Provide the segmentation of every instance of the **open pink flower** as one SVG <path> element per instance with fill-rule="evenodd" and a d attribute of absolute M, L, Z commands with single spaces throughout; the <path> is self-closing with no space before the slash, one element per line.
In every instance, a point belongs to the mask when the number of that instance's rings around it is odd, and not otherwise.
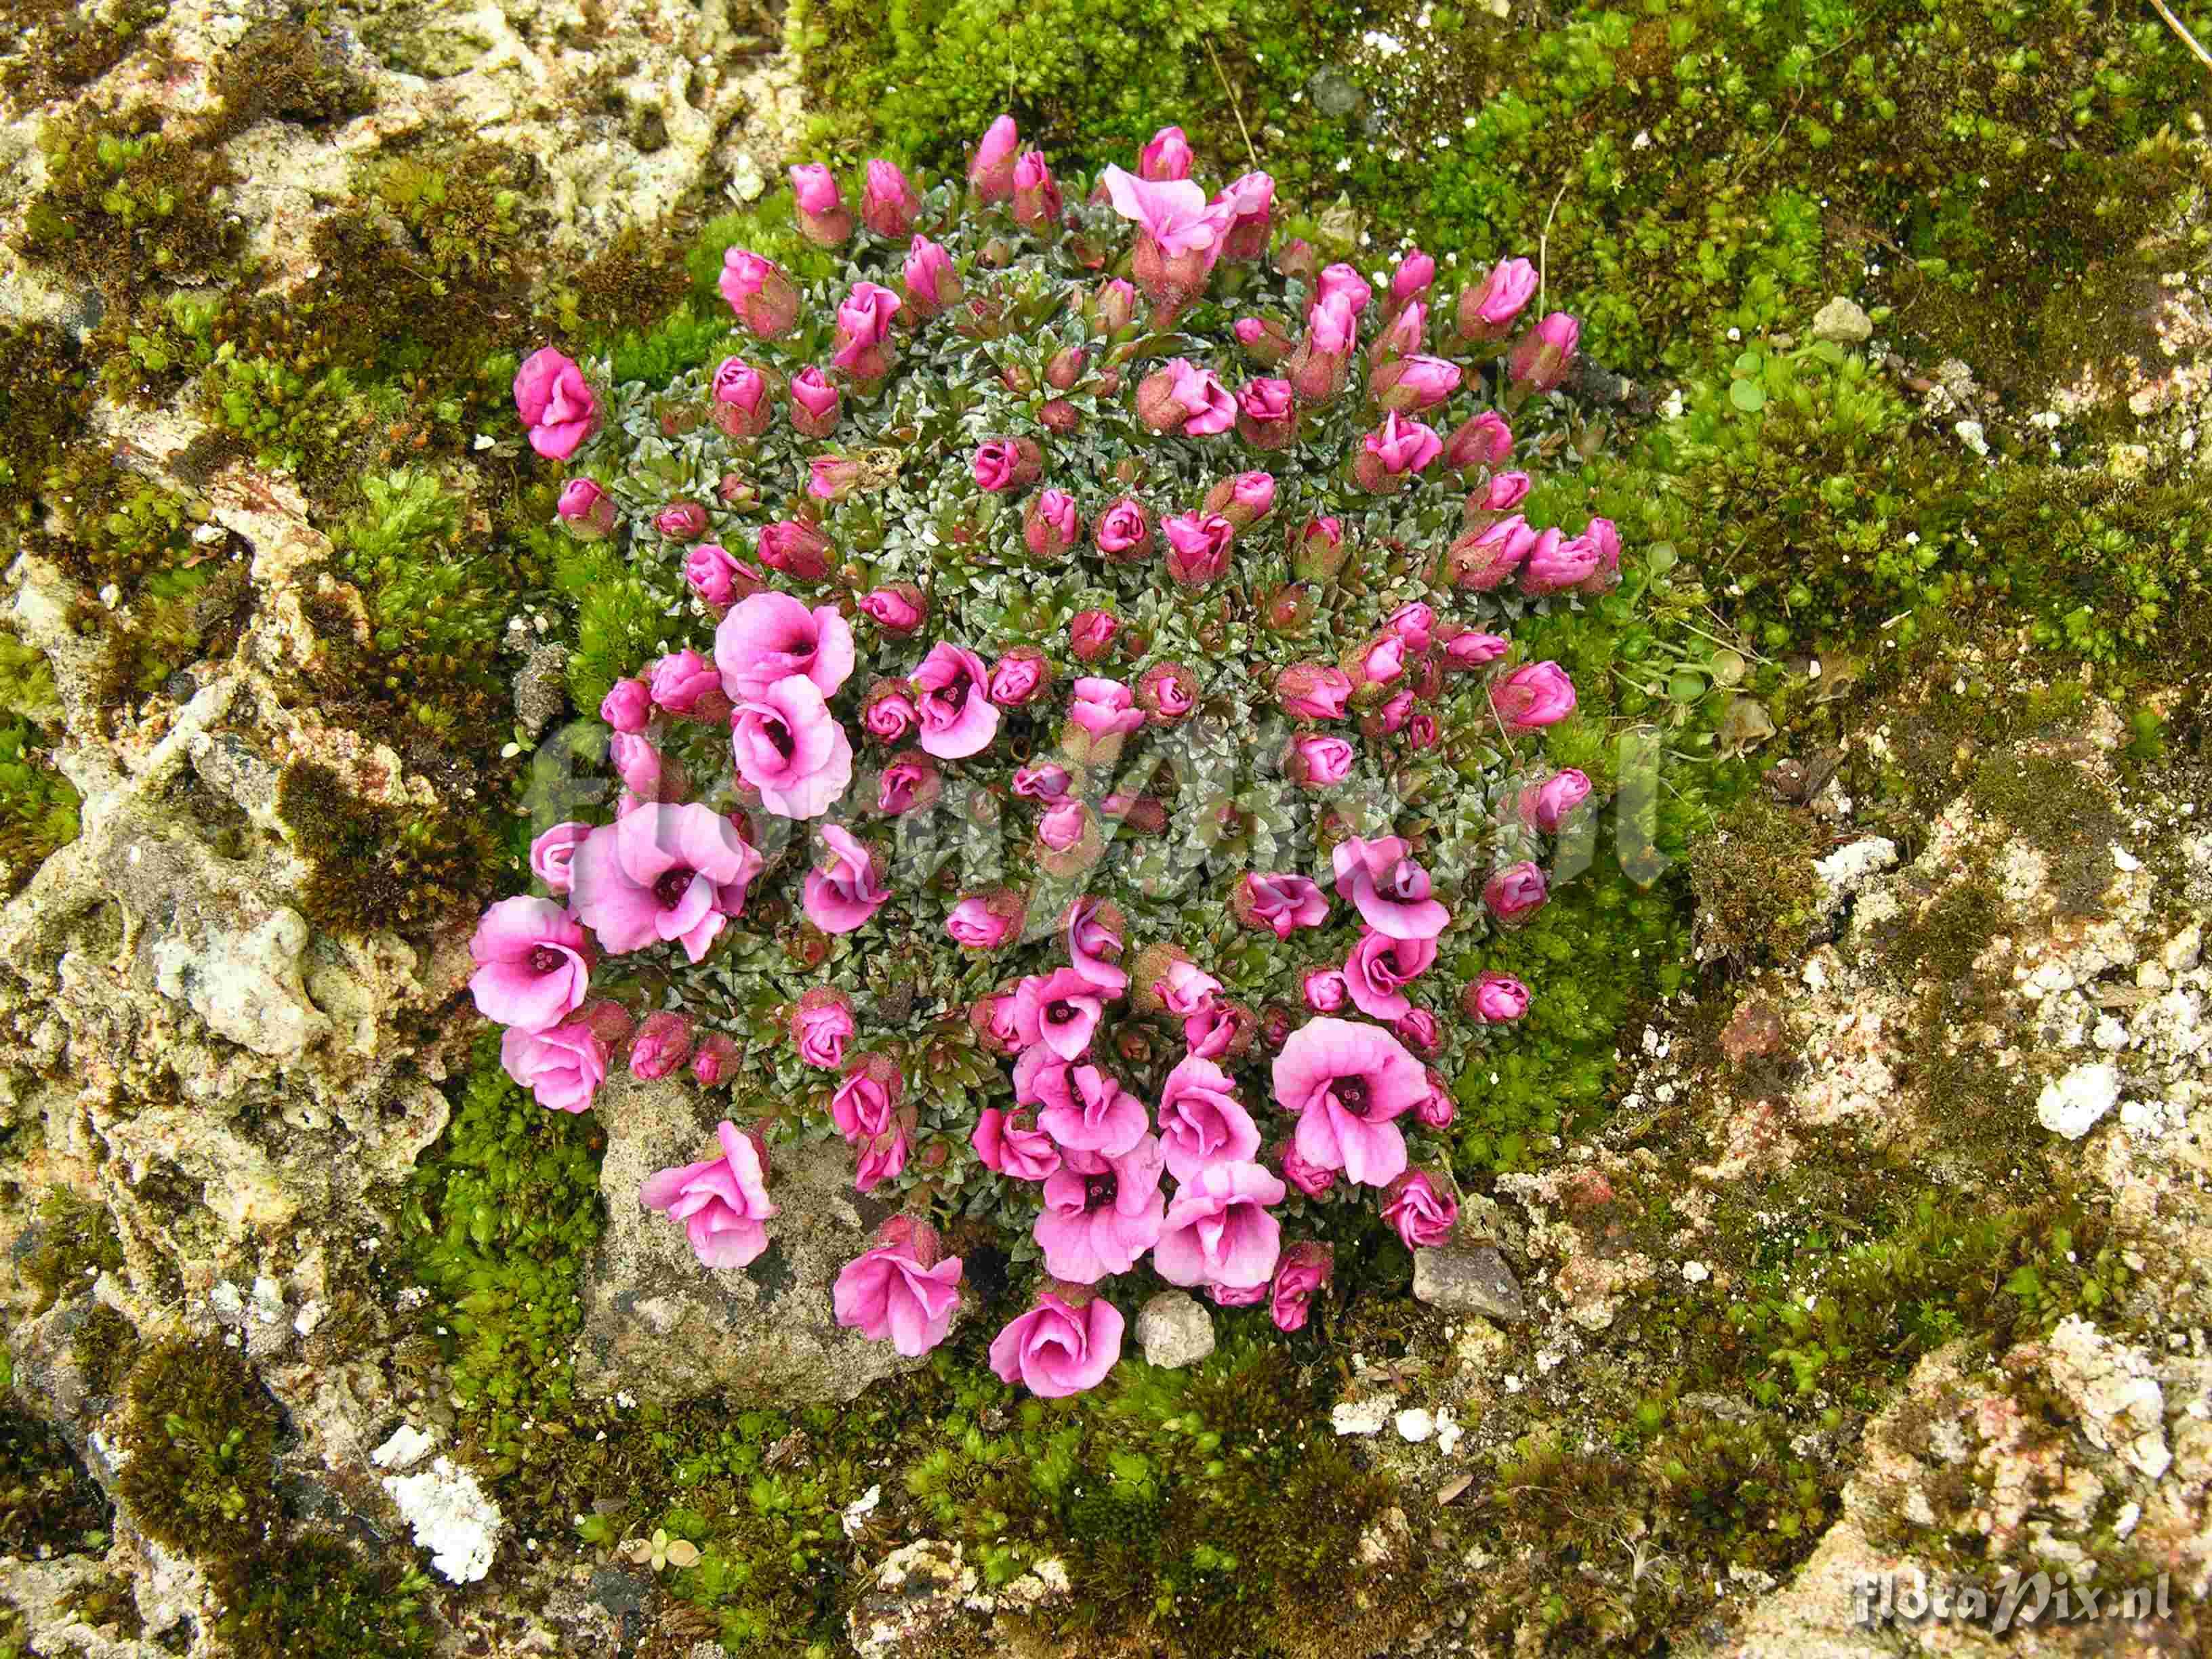
<path fill-rule="evenodd" d="M 1087 1285 L 1109 1275 L 1127 1272 L 1159 1237 L 1165 1206 L 1159 1190 L 1163 1167 L 1160 1144 L 1149 1133 L 1117 1156 L 1070 1152 L 1060 1169 L 1043 1182 L 1043 1207 L 1033 1225 L 1033 1237 L 1044 1252 L 1045 1270 L 1056 1278 Z"/>
<path fill-rule="evenodd" d="M 1030 1082 L 1042 1106 L 1037 1122 L 1066 1152 L 1094 1152 L 1109 1158 L 1128 1152 L 1146 1133 L 1149 1118 L 1144 1103 L 1111 1076 L 1091 1065 L 1071 1065 L 1055 1060 L 1052 1050 L 1043 1049 L 1045 1063 L 1034 1066 Z"/>
<path fill-rule="evenodd" d="M 833 605 L 810 608 L 793 596 L 779 592 L 761 592 L 742 599 L 717 624 L 714 657 L 726 694 L 736 701 L 758 697 L 776 682 L 793 674 L 805 677 L 825 698 L 835 695 L 852 672 L 857 657 L 850 625 Z"/>
<path fill-rule="evenodd" d="M 926 752 L 942 759 L 965 758 L 988 748 L 996 733 L 1000 715 L 988 696 L 989 675 L 979 655 L 965 648 L 942 641 L 933 646 L 910 678 L 921 729 L 920 745 Z"/>
<path fill-rule="evenodd" d="M 849 999 L 845 993 L 832 987 L 817 986 L 803 994 L 793 1012 L 790 1023 L 791 1036 L 802 1062 L 830 1070 L 842 1066 L 845 1046 L 857 1029 Z"/>
<path fill-rule="evenodd" d="M 573 882 L 572 861 L 574 852 L 590 835 L 592 826 L 579 821 L 568 821 L 555 825 L 534 837 L 529 858 L 532 874 L 556 896 L 568 894 Z"/>
<path fill-rule="evenodd" d="M 1307 1324 L 1313 1298 L 1328 1285 L 1333 1277 L 1334 1253 L 1330 1244 L 1308 1240 L 1297 1242 L 1282 1249 L 1268 1298 L 1271 1316 L 1277 1328 L 1287 1333 L 1300 1330 Z"/>
<path fill-rule="evenodd" d="M 1164 1081 L 1158 1114 L 1161 1146 L 1167 1168 L 1179 1182 L 1190 1182 L 1204 1168 L 1217 1163 L 1249 1161 L 1256 1157 L 1261 1143 L 1260 1133 L 1250 1115 L 1237 1098 L 1230 1076 L 1210 1059 L 1191 1057 L 1179 1062 Z"/>
<path fill-rule="evenodd" d="M 971 1146 L 986 1167 L 1012 1178 L 1040 1182 L 1058 1171 L 1062 1163 L 1060 1152 L 1050 1136 L 1035 1124 L 1033 1111 L 1018 1109 L 1011 1112 L 993 1107 L 981 1111 L 970 1137 Z"/>
<path fill-rule="evenodd" d="M 1351 998 L 1360 1012 L 1375 1019 L 1398 1020 L 1407 1014 L 1412 1006 L 1401 988 L 1433 965 L 1438 951 L 1434 939 L 1399 939 L 1370 929 L 1352 948 L 1343 969 Z"/>
<path fill-rule="evenodd" d="M 1040 1398 L 1061 1398 L 1084 1392 L 1103 1380 L 1120 1358 L 1126 1327 L 1124 1317 L 1111 1303 L 1099 1297 L 1079 1310 L 1058 1294 L 1045 1292 L 1031 1310 L 1010 1322 L 992 1341 L 988 1354 L 994 1371 L 1006 1383 L 1020 1382 Z"/>
<path fill-rule="evenodd" d="M 1084 896 L 1073 900 L 1062 920 L 1063 933 L 1073 971 L 1108 998 L 1118 998 L 1126 993 L 1129 975 L 1117 964 L 1125 945 L 1123 921 L 1119 909 L 1094 896 Z"/>
<path fill-rule="evenodd" d="M 1035 1031 L 1029 1040 L 1042 1042 L 1060 1058 L 1073 1060 L 1087 1048 L 1103 1012 L 1106 992 L 1073 968 L 1055 969 L 1048 975 L 1027 976 L 1017 986 L 1015 1015 L 1025 1033 Z"/>
<path fill-rule="evenodd" d="M 731 720 L 732 755 L 738 775 L 760 791 L 764 807 L 785 817 L 802 819 L 821 816 L 842 796 L 852 779 L 853 757 L 850 742 L 841 724 L 830 715 L 821 691 L 811 679 L 794 672 L 737 703 Z"/>
<path fill-rule="evenodd" d="M 1390 1222 L 1408 1249 L 1434 1247 L 1449 1239 L 1459 1215 L 1456 1197 L 1421 1170 L 1407 1170 L 1389 1183 L 1381 1211 L 1382 1218 Z"/>
<path fill-rule="evenodd" d="M 1200 187 L 1187 179 L 1154 180 L 1140 179 L 1109 164 L 1102 177 L 1115 214 L 1137 224 L 1170 258 L 1193 253 L 1203 256 L 1208 267 L 1218 256 L 1222 242 L 1237 216 L 1237 203 L 1225 200 L 1210 204 Z"/>
<path fill-rule="evenodd" d="M 1405 1143 L 1393 1120 L 1418 1106 L 1430 1091 L 1423 1066 L 1393 1036 L 1377 1027 L 1329 1018 L 1312 1020 L 1292 1035 L 1272 1065 L 1274 1092 L 1281 1109 L 1300 1117 L 1294 1141 L 1300 1156 L 1316 1167 L 1341 1170 L 1355 1183 L 1382 1187 L 1406 1168 Z"/>
<path fill-rule="evenodd" d="M 484 914 L 470 943 L 471 956 L 477 968 L 469 986 L 479 1011 L 493 1021 L 540 1032 L 561 1022 L 585 1001 L 592 969 L 592 953 L 584 932 L 562 906 L 546 899 L 516 896 L 494 903 Z"/>
<path fill-rule="evenodd" d="M 1240 878 L 1231 896 L 1231 908 L 1243 925 L 1271 928 L 1279 939 L 1288 939 L 1296 930 L 1324 925 L 1330 908 L 1326 896 L 1311 878 L 1293 874 L 1249 872 Z"/>
<path fill-rule="evenodd" d="M 944 1340 L 959 1303 L 963 1262 L 958 1256 L 941 1257 L 933 1230 L 916 1230 L 921 1237 L 877 1245 L 843 1267 L 833 1285 L 833 1313 L 839 1326 L 858 1329 L 871 1341 L 891 1340 L 897 1353 L 912 1359 L 928 1352 Z"/>
<path fill-rule="evenodd" d="M 605 417 L 599 401 L 575 362 L 550 346 L 536 351 L 522 362 L 514 380 L 514 399 L 533 451 L 550 459 L 566 460 L 599 429 Z"/>
<path fill-rule="evenodd" d="M 751 1139 L 726 1120 L 716 1127 L 721 1156 L 691 1164 L 660 1170 L 646 1179 L 640 1191 L 640 1202 L 683 1224 L 697 1259 L 707 1267 L 722 1269 L 745 1267 L 767 1250 L 769 1242 L 764 1223 L 779 1212 L 767 1194 L 766 1173 L 759 1150 Z"/>
<path fill-rule="evenodd" d="M 903 1093 L 904 1079 L 898 1065 L 887 1055 L 871 1052 L 846 1063 L 841 1083 L 830 1097 L 830 1111 L 832 1121 L 848 1145 L 862 1146 L 891 1129 Z"/>
<path fill-rule="evenodd" d="M 598 1086 L 606 1077 L 610 1055 L 607 1043 L 584 1020 L 574 1020 L 536 1032 L 512 1026 L 501 1036 L 501 1059 L 505 1072 L 517 1085 L 531 1090 L 539 1106 L 577 1114 L 589 1108 Z"/>
<path fill-rule="evenodd" d="M 1286 1197 L 1285 1183 L 1255 1162 L 1229 1162 L 1207 1164 L 1193 1179 L 1182 1183 L 1169 1207 L 1153 1256 L 1155 1268 L 1169 1283 L 1188 1286 L 1206 1282 L 1240 1289 L 1266 1284 L 1274 1271 L 1280 1249 L 1279 1224 L 1267 1209 Z"/>
<path fill-rule="evenodd" d="M 1224 514 L 1192 512 L 1166 517 L 1161 527 L 1168 545 L 1166 562 L 1170 578 L 1188 587 L 1211 583 L 1227 573 L 1233 552 L 1237 527 Z"/>
<path fill-rule="evenodd" d="M 619 955 L 665 939 L 679 941 L 690 961 L 697 963 L 719 935 L 727 917 L 742 914 L 748 884 L 760 872 L 763 862 L 728 818 L 703 805 L 647 804 L 608 826 L 594 830 L 574 855 L 572 903 L 578 917 L 594 932 L 603 949 Z"/>
<path fill-rule="evenodd" d="M 1353 903 L 1369 927 L 1394 939 L 1434 939 L 1449 921 L 1449 910 L 1431 896 L 1431 882 L 1427 870 L 1410 857 L 1405 842 L 1395 836 L 1367 840 L 1354 836 L 1341 842 L 1331 852 L 1338 896 Z"/>
<path fill-rule="evenodd" d="M 878 878 L 869 848 L 842 828 L 826 823 L 817 831 L 833 855 L 829 863 L 809 872 L 805 880 L 803 907 L 808 920 L 826 933 L 839 934 L 853 932 L 866 923 L 890 896 Z"/>

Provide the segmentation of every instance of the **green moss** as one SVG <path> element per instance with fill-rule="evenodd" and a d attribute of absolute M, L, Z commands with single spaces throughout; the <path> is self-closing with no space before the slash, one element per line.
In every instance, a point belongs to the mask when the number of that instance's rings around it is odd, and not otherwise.
<path fill-rule="evenodd" d="M 110 116 L 51 120 L 40 135 L 47 171 L 46 185 L 29 204 L 18 246 L 32 259 L 53 264 L 122 299 L 153 282 L 188 284 L 228 275 L 241 244 L 241 226 L 224 210 L 224 198 L 234 178 L 228 165 L 200 144 L 190 126 L 167 123 L 153 107 L 143 106 Z"/>
<path fill-rule="evenodd" d="M 119 1492 L 136 1523 L 156 1540 L 198 1558 L 215 1559 L 251 1549 L 264 1537 L 279 1513 L 275 1486 L 276 1407 L 238 1352 L 218 1340 L 167 1342 L 149 1349 L 133 1367 L 125 1387 L 125 1408 L 117 1439 L 129 1455 L 119 1477 Z"/>
<path fill-rule="evenodd" d="M 14 717 L 0 718 L 0 890 L 12 895 L 53 852 L 74 841 L 79 833 L 81 796 L 73 783 L 40 759 L 43 738 L 40 729 Z"/>
<path fill-rule="evenodd" d="M 35 1227 L 18 1270 L 37 1293 L 34 1311 L 44 1312 L 63 1297 L 81 1293 L 99 1273 L 119 1272 L 125 1264 L 119 1240 L 108 1212 L 60 1187 L 51 1188 L 40 1202 Z"/>
<path fill-rule="evenodd" d="M 127 1318 L 102 1303 L 88 1310 L 71 1338 L 71 1355 L 89 1395 L 99 1399 L 112 1396 L 134 1363 L 138 1346 L 136 1329 Z"/>
<path fill-rule="evenodd" d="M 595 712 L 615 681 L 631 673 L 653 655 L 653 643 L 663 635 L 666 622 L 663 605 L 629 560 L 606 544 L 571 544 L 559 551 L 553 566 L 554 586 L 576 605 L 576 643 L 571 653 L 568 678 L 572 702 L 580 709 Z"/>
<path fill-rule="evenodd" d="M 70 1451 L 67 1442 L 57 1429 L 18 1410 L 10 1403 L 0 1403 L 0 1553 L 16 1558 L 37 1559 L 104 1547 L 111 1516 L 99 1488 Z"/>
<path fill-rule="evenodd" d="M 1803 948 L 1818 915 L 1820 883 L 1812 862 L 1826 846 L 1826 837 L 1808 814 L 1781 806 L 1756 795 L 1746 795 L 1721 817 L 1712 835 L 1692 848 L 1688 864 L 1702 947 L 1745 964 L 1769 957 L 1785 962 Z"/>
<path fill-rule="evenodd" d="M 417 1568 L 370 1559 L 337 1540 L 311 1534 L 288 1540 L 282 1546 L 218 1571 L 217 1585 L 224 1609 L 215 1628 L 241 1659 L 414 1659 L 432 1650 L 424 1616 L 430 1579 Z"/>
<path fill-rule="evenodd" d="M 462 806 L 420 808 L 389 806 L 360 799 L 337 773 L 311 762 L 289 767 L 279 779 L 276 812 L 312 867 L 301 890 L 301 911 L 319 927 L 354 935 L 382 928 L 417 929 L 453 919 L 480 903 L 500 877 L 503 857 L 495 830 L 482 814 Z"/>

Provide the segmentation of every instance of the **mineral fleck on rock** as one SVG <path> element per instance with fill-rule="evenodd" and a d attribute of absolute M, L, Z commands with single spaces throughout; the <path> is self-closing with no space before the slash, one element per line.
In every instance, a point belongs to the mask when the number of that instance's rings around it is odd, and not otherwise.
<path fill-rule="evenodd" d="M 1414 1250 L 1414 1293 L 1417 1299 L 1449 1312 L 1475 1312 L 1502 1322 L 1520 1322 L 1526 1315 L 1522 1289 L 1498 1249 L 1487 1245 L 1469 1245 L 1455 1243 Z"/>
<path fill-rule="evenodd" d="M 1135 1331 L 1146 1363 L 1168 1368 L 1181 1368 L 1198 1363 L 1214 1352 L 1215 1337 L 1210 1314 L 1194 1297 L 1181 1291 L 1164 1291 L 1148 1298 L 1139 1313 Z"/>

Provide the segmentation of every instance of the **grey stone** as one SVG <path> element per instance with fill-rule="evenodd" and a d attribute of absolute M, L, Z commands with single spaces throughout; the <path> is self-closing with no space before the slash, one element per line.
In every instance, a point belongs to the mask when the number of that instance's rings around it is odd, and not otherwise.
<path fill-rule="evenodd" d="M 1347 74 L 1335 67 L 1325 67 L 1311 76 L 1305 88 L 1316 111 L 1325 118 L 1336 120 L 1354 114 L 1364 102 L 1364 94 Z"/>
<path fill-rule="evenodd" d="M 1871 337 L 1874 327 L 1865 311 L 1848 297 L 1838 296 L 1831 299 L 1814 316 L 1811 331 L 1814 339 L 1848 344 L 1862 343 Z"/>
<path fill-rule="evenodd" d="M 1164 1291 L 1148 1298 L 1139 1313 L 1135 1334 L 1146 1363 L 1171 1369 L 1194 1364 L 1211 1354 L 1216 1344 L 1210 1313 L 1195 1297 L 1182 1291 Z"/>
<path fill-rule="evenodd" d="M 1498 1249 L 1487 1244 L 1466 1244 L 1456 1242 L 1414 1250 L 1414 1296 L 1419 1300 L 1448 1312 L 1474 1312 L 1500 1322 L 1516 1322 L 1527 1317 L 1522 1289 Z"/>
<path fill-rule="evenodd" d="M 603 1086 L 594 1109 L 609 1137 L 600 1182 L 609 1220 L 585 1285 L 586 1316 L 575 1364 L 579 1387 L 602 1398 L 621 1391 L 645 1402 L 672 1403 L 712 1393 L 781 1404 L 850 1401 L 874 1381 L 922 1364 L 835 1323 L 830 1289 L 842 1267 L 871 1246 L 888 1206 L 853 1190 L 853 1153 L 836 1139 L 774 1147 L 768 1188 L 779 1212 L 769 1224 L 769 1250 L 744 1269 L 710 1270 L 697 1261 L 681 1227 L 640 1203 L 639 1188 L 652 1172 L 713 1155 L 715 1121 L 729 1109 L 723 1097 L 709 1097 L 682 1076 L 645 1083 L 617 1070 Z"/>

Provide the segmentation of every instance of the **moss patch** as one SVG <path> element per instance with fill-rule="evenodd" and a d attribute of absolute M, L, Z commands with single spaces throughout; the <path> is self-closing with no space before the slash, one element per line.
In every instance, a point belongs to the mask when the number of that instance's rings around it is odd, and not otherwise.
<path fill-rule="evenodd" d="M 125 1388 L 125 1405 L 118 1442 L 129 1454 L 118 1488 L 135 1522 L 154 1539 L 198 1558 L 214 1559 L 252 1548 L 264 1537 L 279 1513 L 274 1480 L 278 1411 L 237 1352 L 217 1340 L 168 1342 L 149 1349 L 132 1369 Z"/>

